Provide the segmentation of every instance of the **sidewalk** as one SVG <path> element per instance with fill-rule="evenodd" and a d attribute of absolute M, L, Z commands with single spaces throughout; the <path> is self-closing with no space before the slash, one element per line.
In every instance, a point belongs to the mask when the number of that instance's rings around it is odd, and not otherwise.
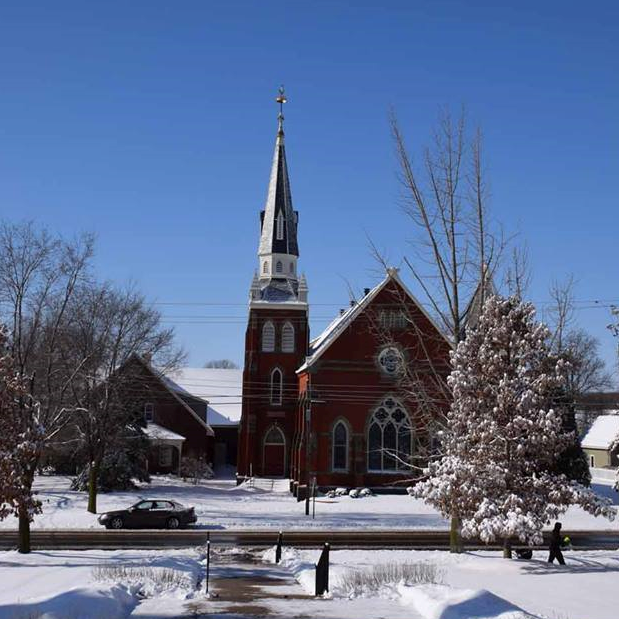
<path fill-rule="evenodd" d="M 357 619 L 368 616 L 368 599 L 340 599 L 336 600 L 316 598 L 307 594 L 288 571 L 276 565 L 263 563 L 248 553 L 218 554 L 212 554 L 210 586 L 208 590 L 217 596 L 210 599 L 198 598 L 191 600 L 146 600 L 136 608 L 130 617 L 142 619 L 184 618 L 207 619 L 251 619 L 259 617 L 271 617 L 293 619 Z M 372 619 L 386 618 L 391 619 L 415 619 L 416 613 L 394 601 L 372 599 Z"/>

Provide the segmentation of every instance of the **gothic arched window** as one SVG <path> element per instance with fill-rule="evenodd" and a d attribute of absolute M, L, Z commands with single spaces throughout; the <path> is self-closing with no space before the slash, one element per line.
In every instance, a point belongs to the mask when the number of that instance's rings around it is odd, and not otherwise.
<path fill-rule="evenodd" d="M 268 263 L 266 260 L 263 264 L 263 274 L 267 274 L 268 272 Z"/>
<path fill-rule="evenodd" d="M 367 442 L 368 448 L 368 471 L 391 471 L 408 470 L 412 455 L 412 429 L 409 417 L 403 405 L 395 398 L 387 397 L 373 413 L 368 426 Z"/>
<path fill-rule="evenodd" d="M 262 331 L 262 351 L 267 352 L 273 352 L 275 349 L 275 328 L 272 322 L 269 321 L 264 324 Z"/>
<path fill-rule="evenodd" d="M 334 426 L 332 434 L 332 470 L 348 470 L 348 429 L 343 421 L 339 421 Z"/>
<path fill-rule="evenodd" d="M 293 325 L 289 322 L 286 322 L 282 329 L 282 338 L 281 345 L 282 351 L 287 353 L 294 352 L 295 344 L 295 333 Z"/>
<path fill-rule="evenodd" d="M 276 272 L 278 273 L 282 273 L 283 271 L 283 265 L 281 261 L 277 261 L 276 266 Z"/>
<path fill-rule="evenodd" d="M 271 404 L 281 405 L 282 401 L 283 382 L 283 378 L 281 370 L 279 368 L 275 368 L 271 373 L 270 401 Z"/>

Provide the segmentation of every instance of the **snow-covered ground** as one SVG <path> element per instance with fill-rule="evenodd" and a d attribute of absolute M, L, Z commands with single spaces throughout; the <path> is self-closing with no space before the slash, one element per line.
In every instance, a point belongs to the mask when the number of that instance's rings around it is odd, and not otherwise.
<path fill-rule="evenodd" d="M 619 551 L 566 552 L 566 567 L 547 564 L 547 553 L 535 552 L 532 560 L 505 560 L 496 552 L 477 552 L 455 555 L 442 551 L 421 551 L 403 550 L 383 551 L 339 550 L 330 552 L 331 594 L 336 598 L 365 596 L 395 599 L 417 611 L 425 619 L 447 619 L 482 618 L 523 619 L 530 616 L 552 619 L 617 619 L 616 594 L 617 578 L 619 574 Z M 352 593 L 341 581 L 347 571 L 369 571 L 381 564 L 429 562 L 437 567 L 440 583 L 420 586 L 406 586 L 401 583 L 394 583 L 377 592 Z M 308 593 L 312 593 L 314 585 L 314 564 L 318 561 L 319 551 L 284 549 L 283 564 L 289 569 Z M 275 551 L 271 549 L 264 554 L 265 560 L 272 560 Z M 370 599 L 366 617 L 372 617 Z"/>
<path fill-rule="evenodd" d="M 192 598 L 196 593 L 196 584 L 201 574 L 200 555 L 196 550 L 177 551 L 113 551 L 89 550 L 85 551 L 42 551 L 24 555 L 12 551 L 0 553 L 0 619 L 122 619 L 128 616 L 146 595 L 150 598 L 182 600 Z M 124 570 L 120 573 L 108 572 L 110 567 Z"/>
<path fill-rule="evenodd" d="M 387 617 L 397 619 L 616 619 L 616 583 L 619 570 L 619 551 L 566 552 L 567 566 L 548 565 L 545 553 L 535 553 L 533 560 L 505 560 L 496 552 L 478 552 L 453 555 L 443 551 L 384 551 L 340 550 L 331 552 L 330 594 L 326 599 L 313 597 L 314 567 L 320 551 L 285 548 L 281 566 L 269 565 L 275 550 L 261 551 L 265 564 L 256 564 L 244 552 L 226 549 L 221 556 L 214 552 L 211 564 L 211 590 L 219 594 L 217 598 L 206 599 L 200 576 L 204 574 L 203 555 L 197 550 L 143 551 L 105 551 L 99 550 L 34 552 L 28 555 L 11 552 L 0 553 L 0 619 L 126 619 L 133 617 L 145 619 L 199 616 L 236 617 L 270 616 L 283 618 L 304 617 L 348 619 Z M 369 572 L 378 565 L 427 563 L 437 568 L 433 584 L 414 584 L 392 581 L 377 588 L 369 586 L 352 592 L 345 586 L 343 577 L 349 572 Z M 251 589 L 246 596 L 238 597 L 239 587 Z"/>
<path fill-rule="evenodd" d="M 173 477 L 159 476 L 135 491 L 100 494 L 98 500 L 98 512 L 127 507 L 141 498 L 170 498 L 187 505 L 195 506 L 198 517 L 197 527 L 212 528 L 265 528 L 282 529 L 323 528 L 328 529 L 447 528 L 448 524 L 437 512 L 422 501 L 406 495 L 381 495 L 354 499 L 348 496 L 332 498 L 319 498 L 316 503 L 316 520 L 304 516 L 304 506 L 286 491 L 270 492 L 257 488 L 237 487 L 233 479 L 213 479 L 194 486 Z M 35 486 L 43 506 L 43 513 L 35 518 L 32 528 L 99 528 L 96 517 L 86 511 L 87 497 L 85 493 L 70 490 L 70 478 L 59 476 L 42 476 L 37 478 Z M 591 516 L 578 508 L 571 508 L 562 519 L 565 529 L 590 529 L 619 531 L 619 522 Z M 619 497 L 610 485 L 595 483 L 594 488 L 599 494 L 609 497 L 617 506 Z M 0 528 L 17 528 L 16 518 L 8 518 L 0 523 Z"/>

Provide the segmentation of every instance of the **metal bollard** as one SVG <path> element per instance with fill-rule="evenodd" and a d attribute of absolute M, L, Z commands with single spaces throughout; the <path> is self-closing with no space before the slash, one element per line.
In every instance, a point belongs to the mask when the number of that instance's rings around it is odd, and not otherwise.
<path fill-rule="evenodd" d="M 315 594 L 317 596 L 323 595 L 324 593 L 329 591 L 329 543 L 325 543 L 320 557 L 316 567 Z"/>
<path fill-rule="evenodd" d="M 210 565 L 210 533 L 207 533 L 207 544 L 206 542 L 207 550 L 207 559 L 206 568 L 205 589 L 205 593 L 208 594 L 209 592 Z"/>
<path fill-rule="evenodd" d="M 280 530 L 278 534 L 278 539 L 276 548 L 275 561 L 277 565 L 281 560 L 282 550 L 283 533 Z"/>

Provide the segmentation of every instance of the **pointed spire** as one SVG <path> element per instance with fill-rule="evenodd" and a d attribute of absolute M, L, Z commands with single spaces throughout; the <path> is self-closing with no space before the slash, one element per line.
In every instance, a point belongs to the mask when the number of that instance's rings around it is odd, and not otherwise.
<path fill-rule="evenodd" d="M 265 209 L 261 214 L 262 218 L 262 227 L 258 256 L 262 258 L 275 254 L 288 255 L 298 257 L 297 230 L 297 213 L 293 210 L 284 142 L 283 117 L 283 105 L 287 100 L 283 88 L 281 86 L 276 100 L 279 105 L 278 122 L 278 128 Z M 269 268 L 269 276 L 274 275 Z M 264 274 L 261 268 L 261 278 Z M 289 275 L 288 269 L 285 274 Z"/>

